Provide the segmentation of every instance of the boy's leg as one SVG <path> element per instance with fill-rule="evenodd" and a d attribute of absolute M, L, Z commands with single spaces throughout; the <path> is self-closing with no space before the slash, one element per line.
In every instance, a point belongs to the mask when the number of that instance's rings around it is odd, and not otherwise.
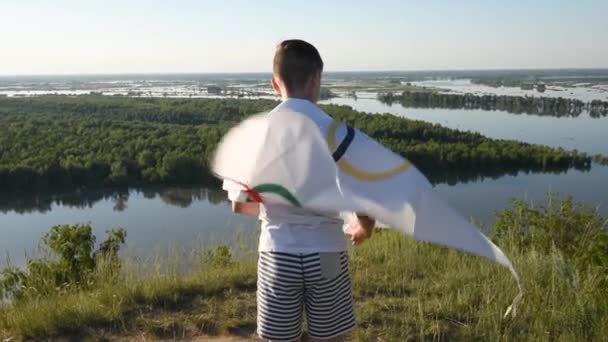
<path fill-rule="evenodd" d="M 346 251 L 338 253 L 318 253 L 307 257 L 304 268 L 305 286 L 305 305 L 308 328 L 308 333 L 312 341 L 343 341 L 356 326 L 353 303 L 351 279 L 348 267 L 348 259 Z"/>
<path fill-rule="evenodd" d="M 258 262 L 257 299 L 257 334 L 261 339 L 269 341 L 299 341 L 301 336 L 304 295 L 302 267 L 302 257 L 298 255 L 272 252 L 260 252 Z"/>

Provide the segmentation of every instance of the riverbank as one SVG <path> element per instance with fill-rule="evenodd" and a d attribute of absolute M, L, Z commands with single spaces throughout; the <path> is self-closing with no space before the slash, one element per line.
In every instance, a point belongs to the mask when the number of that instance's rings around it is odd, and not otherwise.
<path fill-rule="evenodd" d="M 367 341 L 380 339 L 386 341 L 423 340 L 599 340 L 608 335 L 608 296 L 605 290 L 608 280 L 608 242 L 605 219 L 598 216 L 591 210 L 567 200 L 562 202 L 551 200 L 547 207 L 533 207 L 517 201 L 512 209 L 500 214 L 494 226 L 496 241 L 504 248 L 520 274 L 525 295 L 516 316 L 503 319 L 503 313 L 518 292 L 508 271 L 483 259 L 411 240 L 389 231 L 380 231 L 368 242 L 350 252 L 358 326 L 354 340 Z M 48 282 L 30 282 L 13 303 L 0 306 L 0 339 L 44 339 L 51 338 L 104 340 L 127 339 L 202 339 L 211 336 L 239 336 L 248 339 L 254 331 L 256 311 L 255 294 L 256 281 L 255 252 L 221 247 L 209 252 L 193 251 L 188 261 L 192 266 L 188 272 L 179 271 L 183 260 L 163 258 L 146 267 L 138 260 L 122 260 L 120 271 L 108 277 L 108 267 L 95 268 L 83 282 L 54 287 Z M 1 280 L 6 291 L 7 272 L 3 270 Z M 526 234 L 518 227 L 526 227 Z"/>

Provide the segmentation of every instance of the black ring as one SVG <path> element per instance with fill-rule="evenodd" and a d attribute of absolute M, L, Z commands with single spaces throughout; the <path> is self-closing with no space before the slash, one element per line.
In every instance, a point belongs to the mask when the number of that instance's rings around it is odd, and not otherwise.
<path fill-rule="evenodd" d="M 351 127 L 347 125 L 346 126 L 347 132 L 345 137 L 338 147 L 333 153 L 332 156 L 335 162 L 336 162 L 342 158 L 349 146 L 352 142 L 354 138 L 355 134 L 355 130 Z"/>

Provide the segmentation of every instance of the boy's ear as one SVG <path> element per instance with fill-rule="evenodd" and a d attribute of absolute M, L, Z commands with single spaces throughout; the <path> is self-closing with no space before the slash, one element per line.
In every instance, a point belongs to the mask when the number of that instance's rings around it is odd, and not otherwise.
<path fill-rule="evenodd" d="M 281 95 L 281 89 L 278 83 L 278 82 L 274 76 L 273 75 L 271 82 L 272 86 L 274 90 L 277 95 Z"/>
<path fill-rule="evenodd" d="M 313 88 L 314 87 L 319 87 L 320 89 L 321 83 L 321 75 L 320 73 L 317 73 L 313 74 L 309 81 Z"/>
<path fill-rule="evenodd" d="M 313 76 L 314 81 L 320 85 L 321 83 L 321 72 L 317 72 L 319 73 L 315 73 Z"/>

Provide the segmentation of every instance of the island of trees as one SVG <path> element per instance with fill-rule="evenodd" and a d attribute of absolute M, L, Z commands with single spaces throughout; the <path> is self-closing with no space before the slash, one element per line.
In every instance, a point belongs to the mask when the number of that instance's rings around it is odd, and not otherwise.
<path fill-rule="evenodd" d="M 379 101 L 389 104 L 398 103 L 405 107 L 424 108 L 474 109 L 497 110 L 518 114 L 523 113 L 541 115 L 575 117 L 586 111 L 593 117 L 608 116 L 608 101 L 594 100 L 586 103 L 580 100 L 560 97 L 541 97 L 494 95 L 450 94 L 433 92 L 405 91 L 399 95 L 391 92 L 379 93 L 377 97 Z"/>
<path fill-rule="evenodd" d="M 209 170 L 209 162 L 220 138 L 230 127 L 249 115 L 269 110 L 278 103 L 270 100 L 131 98 L 127 97 L 86 95 L 82 96 L 46 96 L 23 98 L 0 98 L 0 193 L 62 189 L 89 187 L 126 186 L 140 186 L 156 184 L 197 184 L 217 186 L 218 182 Z M 355 126 L 413 162 L 434 182 L 452 183 L 530 171 L 563 172 L 572 167 L 583 170 L 590 169 L 592 158 L 586 154 L 513 141 L 491 139 L 476 133 L 458 131 L 427 123 L 400 118 L 392 115 L 370 115 L 358 112 L 347 106 L 328 105 L 323 108 L 337 119 Z"/>
<path fill-rule="evenodd" d="M 496 79 L 490 78 L 488 79 L 484 78 L 479 79 L 471 79 L 471 83 L 485 85 L 496 88 L 503 87 L 518 87 L 524 90 L 530 90 L 535 89 L 539 92 L 544 92 L 546 89 L 546 84 L 542 81 L 533 80 L 511 79 L 500 78 Z"/>

